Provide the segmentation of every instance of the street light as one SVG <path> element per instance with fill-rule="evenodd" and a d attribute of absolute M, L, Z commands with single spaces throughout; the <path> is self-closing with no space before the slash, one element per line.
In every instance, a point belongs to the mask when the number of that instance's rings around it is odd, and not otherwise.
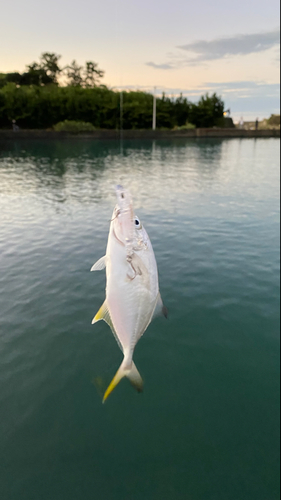
<path fill-rule="evenodd" d="M 152 130 L 156 130 L 156 87 L 154 87 L 153 102 L 153 111 L 152 126 Z"/>

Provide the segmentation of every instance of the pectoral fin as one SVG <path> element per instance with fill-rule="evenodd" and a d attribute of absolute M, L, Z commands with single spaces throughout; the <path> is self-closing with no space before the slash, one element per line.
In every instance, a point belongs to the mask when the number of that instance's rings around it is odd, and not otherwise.
<path fill-rule="evenodd" d="M 93 265 L 90 271 L 92 271 L 103 270 L 106 266 L 106 256 L 103 256 Z"/>

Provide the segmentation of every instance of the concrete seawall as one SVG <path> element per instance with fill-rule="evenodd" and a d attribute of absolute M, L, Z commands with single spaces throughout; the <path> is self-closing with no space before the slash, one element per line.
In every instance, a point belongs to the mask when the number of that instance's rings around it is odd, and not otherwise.
<path fill-rule="evenodd" d="M 122 136 L 123 139 L 160 139 L 183 138 L 263 138 L 280 137 L 280 129 L 264 130 L 247 130 L 232 128 L 227 129 L 211 128 L 198 128 L 200 129 L 182 130 L 123 130 L 122 132 L 114 130 L 97 130 L 89 133 L 73 134 L 65 132 L 60 132 L 45 130 L 21 130 L 14 132 L 11 130 L 0 130 L 0 140 L 35 139 L 83 139 L 118 139 Z"/>

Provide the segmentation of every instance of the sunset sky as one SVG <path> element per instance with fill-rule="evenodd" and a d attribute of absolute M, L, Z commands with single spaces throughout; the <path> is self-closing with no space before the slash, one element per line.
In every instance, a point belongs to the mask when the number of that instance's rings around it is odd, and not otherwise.
<path fill-rule="evenodd" d="M 33 0 L 14 0 L 1 6 L 0 27 L 0 72 L 24 71 L 26 65 L 38 60 L 41 52 L 54 52 L 63 56 L 60 61 L 63 67 L 74 59 L 81 65 L 90 60 L 97 62 L 105 72 L 103 83 L 112 88 L 136 89 L 152 91 L 155 86 L 159 96 L 163 92 L 175 96 L 181 93 L 195 102 L 205 92 L 217 92 L 222 97 L 233 118 L 237 121 L 240 116 L 249 119 L 268 117 L 272 113 L 279 113 L 279 59 L 280 53 L 279 0 L 273 0 L 215 0 L 211 1 L 203 0 L 103 0 L 49 0 L 43 3 Z"/>

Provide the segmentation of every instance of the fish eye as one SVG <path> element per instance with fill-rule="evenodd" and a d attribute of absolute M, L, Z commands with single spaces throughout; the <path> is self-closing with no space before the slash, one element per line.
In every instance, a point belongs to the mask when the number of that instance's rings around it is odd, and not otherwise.
<path fill-rule="evenodd" d="M 141 229 L 141 225 L 140 221 L 136 216 L 135 221 L 135 225 L 137 229 Z"/>

